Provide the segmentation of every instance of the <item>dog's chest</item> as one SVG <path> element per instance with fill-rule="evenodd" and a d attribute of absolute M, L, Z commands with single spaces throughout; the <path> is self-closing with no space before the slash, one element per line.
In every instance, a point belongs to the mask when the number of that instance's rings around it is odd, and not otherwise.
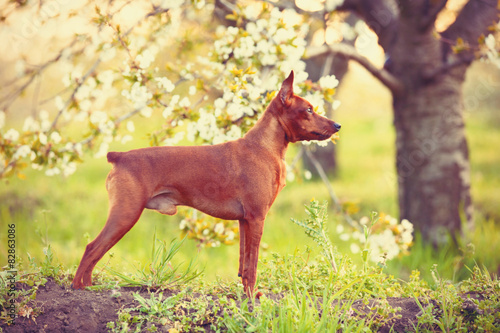
<path fill-rule="evenodd" d="M 279 165 L 280 167 L 278 181 L 278 192 L 279 192 L 285 187 L 286 183 L 286 177 L 287 173 L 286 168 L 286 164 L 284 159 L 281 159 Z"/>

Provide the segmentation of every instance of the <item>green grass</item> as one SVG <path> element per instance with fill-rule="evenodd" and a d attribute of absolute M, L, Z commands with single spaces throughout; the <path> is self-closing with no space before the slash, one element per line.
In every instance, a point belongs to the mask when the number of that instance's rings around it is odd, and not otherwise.
<path fill-rule="evenodd" d="M 487 270 L 475 265 L 470 269 L 471 276 L 457 285 L 442 277 L 437 264 L 432 267 L 432 284 L 422 280 L 418 270 L 414 270 L 407 281 L 401 281 L 386 273 L 383 266 L 371 264 L 365 256 L 362 270 L 358 268 L 349 257 L 335 251 L 327 235 L 320 235 L 329 221 L 322 212 L 325 205 L 319 205 L 316 200 L 308 205 L 309 218 L 297 222 L 323 250 L 322 256 L 314 255 L 309 249 L 303 250 L 298 249 L 288 254 L 274 253 L 261 261 L 258 286 L 263 295 L 258 302 L 246 298 L 240 282 L 221 280 L 211 283 L 193 276 L 191 263 L 182 267 L 165 265 L 180 248 L 183 242 L 175 241 L 159 246 L 155 240 L 148 247 L 152 255 L 143 265 L 149 269 L 136 268 L 132 275 L 123 279 L 122 274 L 111 271 L 112 275 L 105 272 L 95 281 L 101 286 L 91 288 L 109 293 L 110 288 L 112 297 L 121 298 L 121 292 L 129 292 L 119 286 L 116 281 L 117 277 L 126 284 L 147 287 L 133 293 L 135 303 L 117 307 L 117 319 L 107 323 L 107 329 L 112 332 L 141 331 L 155 331 L 161 327 L 174 327 L 176 332 L 202 331 L 207 327 L 220 332 L 365 332 L 377 331 L 385 325 L 393 326 L 400 313 L 388 299 L 393 297 L 404 303 L 413 299 L 421 309 L 404 313 L 409 318 L 418 315 L 409 330 L 421 332 L 437 331 L 450 332 L 469 332 L 474 331 L 495 332 L 500 329 L 499 309 L 500 295 L 500 285 L 497 278 L 492 278 Z M 39 261 L 31 260 L 28 269 L 19 272 L 18 279 L 33 288 L 15 291 L 18 307 L 24 305 L 33 310 L 33 316 L 39 315 L 41 310 L 32 300 L 39 287 L 45 285 L 49 276 L 61 284 L 68 286 L 71 280 L 71 274 L 65 274 L 65 268 L 53 258 L 50 251 L 46 251 L 45 258 Z M 0 310 L 10 301 L 6 294 L 5 272 L 0 272 Z M 338 272 L 332 267 L 329 253 L 334 253 L 340 262 Z M 176 290 L 171 290 L 173 276 L 194 277 L 175 281 Z M 0 311 L 0 322 L 9 320 L 4 311 Z"/>

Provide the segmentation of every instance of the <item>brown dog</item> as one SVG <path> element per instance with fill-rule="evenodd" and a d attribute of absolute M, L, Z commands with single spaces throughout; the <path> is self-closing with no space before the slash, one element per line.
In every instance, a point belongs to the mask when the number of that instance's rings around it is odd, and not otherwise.
<path fill-rule="evenodd" d="M 285 185 L 286 173 L 284 161 L 288 143 L 303 140 L 326 140 L 340 129 L 340 125 L 314 112 L 311 104 L 293 93 L 293 77 L 293 71 L 284 82 L 280 90 L 256 124 L 243 138 L 217 145 L 207 146 L 152 147 L 123 152 L 111 152 L 106 156 L 113 167 L 106 181 L 110 205 L 108 221 L 95 240 L 88 244 L 72 283 L 73 288 L 79 289 L 91 285 L 93 268 L 106 252 L 118 242 L 134 225 L 145 208 L 156 210 L 163 214 L 176 215 L 178 205 L 190 206 L 214 217 L 229 220 L 239 220 L 240 232 L 240 254 L 238 274 L 242 279 L 246 294 L 252 299 L 256 279 L 259 248 L 266 216 L 277 195 Z"/>

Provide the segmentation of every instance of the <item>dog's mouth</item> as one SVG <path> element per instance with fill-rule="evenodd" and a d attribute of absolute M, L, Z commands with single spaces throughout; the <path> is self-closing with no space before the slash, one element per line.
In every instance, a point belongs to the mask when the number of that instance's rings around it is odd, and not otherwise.
<path fill-rule="evenodd" d="M 314 131 L 310 133 L 316 137 L 316 140 L 321 141 L 329 139 L 334 133 L 330 133 L 325 131 L 321 133 L 319 132 Z"/>

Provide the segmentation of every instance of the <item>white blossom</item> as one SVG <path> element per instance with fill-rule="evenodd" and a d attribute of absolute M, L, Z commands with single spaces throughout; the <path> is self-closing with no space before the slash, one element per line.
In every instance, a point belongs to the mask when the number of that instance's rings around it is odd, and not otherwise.
<path fill-rule="evenodd" d="M 227 234 L 226 240 L 229 241 L 230 241 L 234 240 L 235 236 L 235 233 L 233 231 L 229 231 Z"/>
<path fill-rule="evenodd" d="M 339 82 L 336 78 L 335 75 L 328 75 L 320 78 L 318 84 L 319 82 L 320 87 L 324 89 L 332 89 L 336 88 L 339 84 Z"/>
<path fill-rule="evenodd" d="M 495 51 L 496 42 L 495 37 L 491 34 L 489 34 L 485 39 L 485 44 L 489 50 L 491 50 Z"/>
<path fill-rule="evenodd" d="M 127 134 L 128 135 L 124 135 L 121 139 L 120 141 L 122 145 L 123 144 L 124 144 L 128 142 L 133 140 L 133 137 L 131 135 Z"/>
<path fill-rule="evenodd" d="M 7 140 L 13 141 L 17 141 L 19 139 L 19 135 L 20 136 L 18 131 L 12 128 L 5 133 L 4 138 Z"/>
<path fill-rule="evenodd" d="M 175 85 L 172 82 L 172 81 L 165 77 L 159 77 L 154 79 L 157 81 L 158 87 L 163 88 L 169 93 L 173 91 L 175 89 Z"/>
<path fill-rule="evenodd" d="M 161 2 L 161 6 L 162 8 L 171 9 L 176 9 L 180 7 L 184 4 L 185 1 L 183 0 L 164 0 Z"/>
<path fill-rule="evenodd" d="M 84 118 L 86 118 L 86 112 L 90 111 L 90 110 L 92 106 L 92 102 L 88 99 L 84 99 L 86 100 L 79 101 L 79 107 L 81 111 L 83 111 Z M 82 121 L 85 119 L 79 118 L 75 116 L 74 119 L 77 121 Z"/>
<path fill-rule="evenodd" d="M 187 126 L 186 133 L 187 131 L 187 138 L 190 142 L 194 142 L 195 140 L 196 133 L 198 133 L 197 128 L 197 123 L 191 122 L 189 122 Z"/>
<path fill-rule="evenodd" d="M 175 107 L 179 102 L 180 98 L 180 95 L 173 95 L 171 99 L 169 104 L 171 107 Z"/>
<path fill-rule="evenodd" d="M 21 77 L 25 74 L 26 70 L 26 64 L 25 60 L 21 59 L 17 60 L 14 66 L 14 67 L 16 74 L 17 77 Z"/>
<path fill-rule="evenodd" d="M 223 233 L 225 228 L 224 227 L 223 223 L 220 222 L 216 224 L 214 228 L 214 232 L 218 234 L 222 234 Z"/>
<path fill-rule="evenodd" d="M 229 103 L 226 110 L 227 114 L 229 115 L 231 119 L 235 120 L 242 117 L 244 115 L 244 111 L 240 104 L 233 103 Z"/>
<path fill-rule="evenodd" d="M 145 117 L 148 118 L 150 118 L 153 112 L 153 109 L 150 107 L 147 106 L 142 109 L 141 108 L 140 114 Z"/>
<path fill-rule="evenodd" d="M 56 131 L 52 132 L 50 136 L 50 140 L 55 144 L 59 144 L 61 142 L 62 138 L 60 134 Z"/>
<path fill-rule="evenodd" d="M 41 110 L 39 114 L 40 122 L 40 130 L 43 131 L 48 132 L 52 125 L 52 123 L 49 119 L 49 115 L 48 111 L 44 110 Z"/>
<path fill-rule="evenodd" d="M 240 39 L 240 43 L 238 47 L 234 49 L 234 54 L 235 58 L 239 59 L 240 58 L 248 58 L 252 56 L 254 54 L 255 50 L 255 43 L 254 41 L 251 37 L 247 36 L 249 37 L 244 37 Z"/>
<path fill-rule="evenodd" d="M 141 69 L 145 69 L 149 67 L 154 60 L 154 56 L 152 52 L 148 49 L 142 53 L 137 56 L 136 59 L 139 63 L 138 65 Z"/>
<path fill-rule="evenodd" d="M 95 111 L 93 112 L 92 112 L 89 119 L 92 124 L 99 126 L 104 123 L 108 120 L 108 114 L 102 111 Z"/>
<path fill-rule="evenodd" d="M 395 237 L 392 231 L 386 228 L 383 233 L 379 234 L 370 235 L 369 242 L 369 247 L 372 252 L 371 255 L 371 260 L 377 263 L 380 259 L 380 256 L 384 253 L 386 253 L 386 258 L 389 260 L 394 258 L 399 254 L 400 250 Z"/>
<path fill-rule="evenodd" d="M 500 53 L 496 48 L 496 41 L 495 37 L 491 34 L 489 34 L 485 39 L 485 44 L 487 48 L 486 54 L 489 60 L 495 65 L 500 68 Z"/>
<path fill-rule="evenodd" d="M 337 7 L 341 6 L 344 2 L 344 0 L 326 0 L 325 5 L 325 9 L 328 11 L 332 11 L 336 9 Z"/>
<path fill-rule="evenodd" d="M 64 177 L 67 177 L 71 175 L 76 171 L 77 167 L 75 162 L 70 162 L 66 164 L 65 164 L 62 166 L 63 170 L 62 172 Z"/>
<path fill-rule="evenodd" d="M 254 20 L 257 18 L 261 11 L 261 7 L 255 4 L 246 4 L 243 10 L 243 14 L 246 18 L 250 20 Z"/>
<path fill-rule="evenodd" d="M 207 141 L 212 141 L 218 130 L 216 123 L 216 120 L 213 114 L 208 113 L 205 109 L 200 109 L 200 117 L 197 122 L 196 126 L 196 130 L 199 134 L 200 138 L 201 138 Z"/>
<path fill-rule="evenodd" d="M 368 225 L 370 223 L 370 219 L 366 216 L 364 216 L 360 219 L 359 223 L 362 225 Z"/>
<path fill-rule="evenodd" d="M 100 54 L 100 59 L 104 62 L 109 61 L 115 58 L 116 54 L 116 49 L 113 45 L 109 43 L 105 43 L 102 48 L 102 52 Z"/>
<path fill-rule="evenodd" d="M 226 105 L 226 101 L 222 98 L 217 98 L 214 102 L 214 107 L 219 109 L 223 109 Z"/>
<path fill-rule="evenodd" d="M 350 248 L 351 252 L 354 254 L 355 254 L 359 253 L 361 249 L 360 249 L 359 245 L 355 243 L 351 243 Z"/>
<path fill-rule="evenodd" d="M 24 124 L 22 130 L 24 132 L 35 132 L 40 130 L 40 126 L 38 122 L 31 116 L 29 116 L 25 119 Z"/>
<path fill-rule="evenodd" d="M 145 107 L 147 103 L 153 96 L 146 86 L 142 86 L 140 82 L 135 82 L 131 87 L 130 91 L 124 90 L 122 91 L 122 95 L 128 99 L 133 102 L 134 108 L 141 109 Z"/>
<path fill-rule="evenodd" d="M 17 160 L 23 158 L 27 156 L 31 153 L 31 149 L 30 146 L 26 145 L 22 145 L 17 149 L 12 158 L 13 160 Z"/>
<path fill-rule="evenodd" d="M 61 173 L 60 169 L 57 167 L 52 167 L 54 168 L 47 169 L 45 173 L 48 176 L 53 176 L 57 175 Z"/>
<path fill-rule="evenodd" d="M 102 142 L 99 148 L 99 150 L 95 153 L 94 157 L 96 158 L 100 158 L 106 156 L 107 153 L 109 149 L 109 144 L 106 142 Z"/>
<path fill-rule="evenodd" d="M 338 108 L 341 104 L 342 103 L 338 100 L 336 100 L 332 102 L 331 106 L 333 110 L 339 109 Z"/>
<path fill-rule="evenodd" d="M 133 121 L 129 120 L 128 122 L 127 120 L 126 127 L 129 132 L 134 132 L 135 130 L 135 126 Z"/>
<path fill-rule="evenodd" d="M 78 154 L 79 156 L 83 155 L 83 148 L 81 143 L 77 143 L 72 146 L 72 150 Z M 68 143 L 67 146 L 72 144 L 70 143 Z"/>
<path fill-rule="evenodd" d="M 113 71 L 109 70 L 102 71 L 104 72 L 99 73 L 97 77 L 103 86 L 103 89 L 107 90 L 111 88 L 114 80 L 115 75 L 114 75 Z"/>
<path fill-rule="evenodd" d="M 226 133 L 226 137 L 227 141 L 238 139 L 242 137 L 242 132 L 240 127 L 235 125 L 231 125 L 230 130 Z"/>
<path fill-rule="evenodd" d="M 178 144 L 180 141 L 184 139 L 185 133 L 186 132 L 177 132 L 173 137 L 165 139 L 162 143 L 166 146 L 170 146 Z"/>
<path fill-rule="evenodd" d="M 283 43 L 287 41 L 296 37 L 296 34 L 294 30 L 293 29 L 289 29 L 279 28 L 273 36 L 273 41 L 277 44 Z"/>
<path fill-rule="evenodd" d="M 34 170 L 39 170 L 37 171 L 43 170 L 43 165 L 35 163 L 32 163 L 31 166 Z"/>
<path fill-rule="evenodd" d="M 174 110 L 174 108 L 170 106 L 169 106 L 165 108 L 162 114 L 162 116 L 166 119 L 171 116 Z"/>
<path fill-rule="evenodd" d="M 188 97 L 184 97 L 179 103 L 179 106 L 182 107 L 186 108 L 190 107 L 191 103 L 191 102 Z"/>
<path fill-rule="evenodd" d="M 344 233 L 340 235 L 339 238 L 343 241 L 348 241 L 350 239 L 350 235 L 348 233 Z"/>

